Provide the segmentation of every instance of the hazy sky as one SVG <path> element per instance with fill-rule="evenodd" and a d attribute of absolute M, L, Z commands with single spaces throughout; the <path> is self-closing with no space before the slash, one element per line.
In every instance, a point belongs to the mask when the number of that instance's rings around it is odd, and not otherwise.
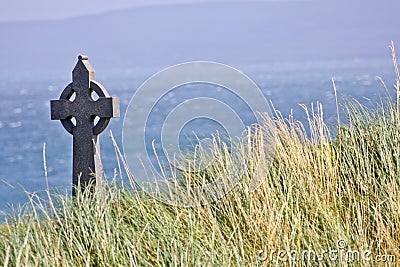
<path fill-rule="evenodd" d="M 205 60 L 221 62 L 228 64 L 261 64 L 273 62 L 297 61 L 299 62 L 362 58 L 375 58 L 390 57 L 388 46 L 391 40 L 400 43 L 399 18 L 400 0 L 265 0 L 261 1 L 241 0 L 73 0 L 64 1 L 43 0 L 0 0 L 0 36 L 4 37 L 0 45 L 0 73 L 20 73 L 23 69 L 29 72 L 41 70 L 45 71 L 59 69 L 66 65 L 73 65 L 78 54 L 83 53 L 91 57 L 98 68 L 111 66 L 122 69 L 134 66 L 166 66 L 194 60 Z M 3 21 L 25 20 L 25 23 L 8 23 Z M 150 8 L 131 8 L 145 5 L 154 5 Z M 171 6 L 180 3 L 193 3 L 193 5 L 181 5 Z M 125 8 L 131 9 L 114 12 L 109 11 Z M 199 2 L 207 2 L 208 4 L 194 5 Z M 95 16 L 96 13 L 108 13 Z"/>
<path fill-rule="evenodd" d="M 155 5 L 163 5 L 185 3 L 212 2 L 246 2 L 249 0 L 241 0 L 231 1 L 227 0 L 223 1 L 219 0 L 111 0 L 71 0 L 65 1 L 43 0 L 0 0 L 0 21 L 40 20 L 41 19 L 60 19 L 88 14 L 94 14 L 112 10 L 138 6 Z M 279 1 L 283 2 L 292 1 L 305 1 L 303 0 L 260 0 L 264 2 L 269 1 Z"/>

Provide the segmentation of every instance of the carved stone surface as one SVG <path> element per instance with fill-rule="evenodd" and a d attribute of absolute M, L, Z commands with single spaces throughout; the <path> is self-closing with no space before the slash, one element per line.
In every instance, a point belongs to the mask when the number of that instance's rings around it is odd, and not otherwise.
<path fill-rule="evenodd" d="M 119 99 L 115 97 L 110 97 L 107 91 L 102 85 L 95 81 L 95 70 L 89 65 L 88 57 L 84 56 L 79 56 L 78 61 L 72 73 L 72 82 L 63 91 L 59 100 L 51 100 L 51 120 L 60 120 L 63 126 L 69 133 L 73 135 L 73 194 L 75 197 L 79 176 L 80 178 L 80 186 L 82 191 L 90 184 L 95 185 L 96 179 L 102 177 L 103 173 L 103 168 L 100 155 L 100 147 L 98 135 L 106 128 L 111 118 L 120 116 L 120 108 Z M 98 96 L 98 100 L 94 100 L 92 96 L 95 92 Z M 95 123 L 96 117 L 100 119 Z"/>

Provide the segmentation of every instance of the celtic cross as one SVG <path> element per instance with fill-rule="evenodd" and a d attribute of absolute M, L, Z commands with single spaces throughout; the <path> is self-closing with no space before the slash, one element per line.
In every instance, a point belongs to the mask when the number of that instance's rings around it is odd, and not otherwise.
<path fill-rule="evenodd" d="M 79 181 L 82 192 L 89 184 L 95 185 L 96 179 L 102 177 L 103 173 L 103 168 L 100 156 L 99 134 L 106 128 L 111 118 L 115 117 L 119 117 L 120 113 L 119 99 L 115 97 L 110 97 L 106 90 L 102 85 L 95 81 L 95 70 L 89 65 L 88 57 L 84 56 L 79 56 L 78 61 L 72 73 L 72 82 L 62 92 L 59 100 L 51 100 L 51 120 L 60 120 L 63 126 L 69 133 L 73 135 L 73 173 L 72 177 L 73 185 L 73 196 L 75 196 Z M 97 94 L 99 98 L 95 101 L 92 96 L 93 92 Z M 95 118 L 99 118 L 97 122 Z"/>

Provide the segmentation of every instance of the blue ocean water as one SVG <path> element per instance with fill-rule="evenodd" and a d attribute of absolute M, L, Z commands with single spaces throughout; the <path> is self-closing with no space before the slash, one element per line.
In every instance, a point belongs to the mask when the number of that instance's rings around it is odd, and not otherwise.
<path fill-rule="evenodd" d="M 43 148 L 46 143 L 46 161 L 49 187 L 69 193 L 71 185 L 72 151 L 72 136 L 67 133 L 58 121 L 50 121 L 50 99 L 58 99 L 61 92 L 70 81 L 70 72 L 59 75 L 26 75 L 15 77 L 1 75 L 0 84 L 1 99 L 0 112 L 0 218 L 10 211 L 11 207 L 26 203 L 31 192 L 43 193 L 46 189 L 46 182 L 44 171 Z M 243 72 L 257 84 L 267 100 L 285 115 L 293 112 L 295 118 L 305 121 L 306 116 L 299 104 L 323 103 L 325 120 L 331 125 L 336 124 L 336 103 L 331 79 L 334 78 L 339 94 L 349 97 L 353 97 L 365 104 L 376 102 L 387 93 L 377 76 L 384 80 L 393 94 L 394 75 L 392 60 L 388 57 L 379 59 L 358 59 L 316 62 L 280 63 L 260 65 L 242 65 L 232 66 Z M 120 70 L 109 69 L 97 70 L 97 80 L 105 86 L 111 95 L 120 97 L 121 103 L 121 119 L 112 119 L 107 129 L 100 137 L 103 163 L 107 177 L 111 179 L 117 166 L 116 157 L 109 133 L 111 129 L 120 147 L 123 117 L 130 100 L 136 89 L 148 78 L 163 67 L 150 69 L 135 68 Z M 163 105 L 167 105 L 170 100 L 172 105 L 182 100 L 178 92 Z M 166 116 L 161 109 L 155 112 L 156 117 L 162 118 Z M 198 127 L 202 124 L 197 123 L 192 127 Z M 189 133 L 193 129 L 184 129 Z M 154 129 L 160 125 L 153 125 Z M 227 99 L 227 104 L 232 101 Z"/>

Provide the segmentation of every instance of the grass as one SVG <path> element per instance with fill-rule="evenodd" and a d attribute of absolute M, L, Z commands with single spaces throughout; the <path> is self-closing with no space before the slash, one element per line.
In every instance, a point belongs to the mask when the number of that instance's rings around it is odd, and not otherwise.
<path fill-rule="evenodd" d="M 213 166 L 202 172 L 184 173 L 189 185 L 197 184 L 215 177 L 224 177 L 225 170 L 238 168 L 235 164 L 247 163 L 247 169 L 237 179 L 241 182 L 223 198 L 210 204 L 187 208 L 165 204 L 140 191 L 132 190 L 130 186 L 114 182 L 100 182 L 92 198 L 80 193 L 74 200 L 63 194 L 51 194 L 45 199 L 33 194 L 30 203 L 21 211 L 8 218 L 7 223 L 0 227 L 0 262 L 7 266 L 272 266 L 372 266 L 383 265 L 394 266 L 400 259 L 400 117 L 399 108 L 400 82 L 396 82 L 396 98 L 368 109 L 354 100 L 345 105 L 345 124 L 340 121 L 335 129 L 329 129 L 323 119 L 322 105 L 310 110 L 303 106 L 308 117 L 308 125 L 304 125 L 292 117 L 285 118 L 276 110 L 273 118 L 266 116 L 263 124 L 239 141 L 236 156 L 225 152 L 216 145 L 213 152 L 216 156 Z M 263 182 L 255 189 L 250 187 L 254 181 Z M 271 158 L 271 146 L 275 150 Z M 291 257 L 298 259 L 290 261 Z"/>

